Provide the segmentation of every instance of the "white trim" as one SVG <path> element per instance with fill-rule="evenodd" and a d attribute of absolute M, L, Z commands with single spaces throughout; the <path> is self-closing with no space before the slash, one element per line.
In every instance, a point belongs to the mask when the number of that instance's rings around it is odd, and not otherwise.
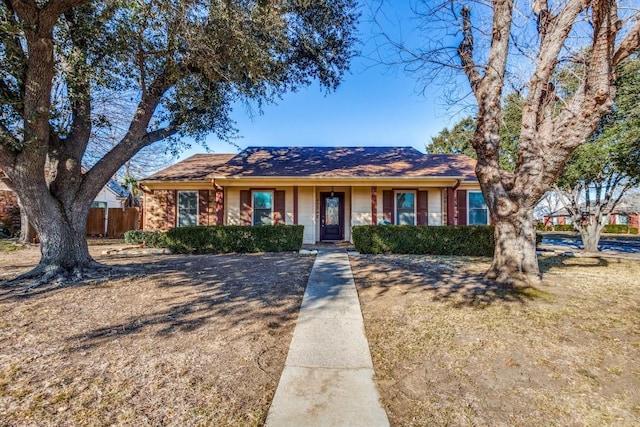
<path fill-rule="evenodd" d="M 400 189 L 398 190 L 394 190 L 394 223 L 399 226 L 399 218 L 397 206 L 397 194 L 404 194 L 409 193 L 413 194 L 413 223 L 412 225 L 416 225 L 417 221 L 417 190 L 404 190 Z"/>
<path fill-rule="evenodd" d="M 469 225 L 489 225 L 490 223 L 490 213 L 487 205 L 486 204 L 486 199 L 485 202 L 487 217 L 487 221 L 486 224 L 471 224 L 470 221 L 470 214 L 471 210 L 470 205 L 470 195 L 473 193 L 478 193 L 482 195 L 482 191 L 468 190 L 467 191 L 467 210 L 466 208 L 467 219 L 466 224 Z M 483 199 L 484 201 L 484 197 L 483 195 Z"/>
<path fill-rule="evenodd" d="M 199 191 L 195 190 L 180 190 L 176 192 L 176 222 L 175 226 L 180 228 L 180 193 L 195 193 L 196 197 L 196 226 L 199 225 Z"/>

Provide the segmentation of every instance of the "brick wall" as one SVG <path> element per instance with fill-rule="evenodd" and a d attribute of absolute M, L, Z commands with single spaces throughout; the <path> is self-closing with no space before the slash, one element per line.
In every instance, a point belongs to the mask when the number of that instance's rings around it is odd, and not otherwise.
<path fill-rule="evenodd" d="M 5 190 L 0 190 L 0 227 L 12 228 L 16 231 L 19 231 L 20 227 L 20 218 L 17 197 L 13 191 Z"/>
<path fill-rule="evenodd" d="M 150 193 L 146 193 L 144 202 L 145 210 L 144 217 L 145 215 L 144 228 L 145 231 L 153 231 L 158 230 L 165 231 L 176 226 L 176 190 L 154 190 Z"/>

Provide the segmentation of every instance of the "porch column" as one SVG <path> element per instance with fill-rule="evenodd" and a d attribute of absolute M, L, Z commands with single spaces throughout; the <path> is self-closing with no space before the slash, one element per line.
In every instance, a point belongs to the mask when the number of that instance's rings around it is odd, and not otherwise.
<path fill-rule="evenodd" d="M 293 189 L 293 219 L 294 225 L 298 225 L 298 186 L 294 186 Z"/>

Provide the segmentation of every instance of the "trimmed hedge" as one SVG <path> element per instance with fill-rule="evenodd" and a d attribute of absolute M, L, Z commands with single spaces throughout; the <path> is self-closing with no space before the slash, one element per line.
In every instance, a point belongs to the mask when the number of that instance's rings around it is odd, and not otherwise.
<path fill-rule="evenodd" d="M 166 233 L 155 231 L 130 230 L 124 233 L 125 244 L 143 245 L 146 247 L 159 248 L 163 248 L 167 247 Z"/>
<path fill-rule="evenodd" d="M 550 225 L 538 224 L 536 227 L 537 230 L 542 231 L 552 231 L 573 232 L 575 227 L 571 224 Z"/>
<path fill-rule="evenodd" d="M 242 252 L 266 252 L 299 251 L 302 245 L 304 226 L 298 225 L 279 225 L 277 226 L 210 226 L 180 227 L 171 229 L 166 232 L 167 246 L 173 253 L 192 253 L 196 254 Z"/>
<path fill-rule="evenodd" d="M 353 226 L 352 236 L 355 247 L 360 253 L 374 254 L 387 253 L 410 254 L 453 255 L 470 256 L 494 256 L 494 226 L 417 226 L 395 225 L 367 225 L 367 226 Z"/>
<path fill-rule="evenodd" d="M 624 224 L 608 224 L 604 226 L 603 231 L 605 233 L 628 234 L 626 233 L 633 234 L 638 234 L 638 228 L 630 227 Z"/>

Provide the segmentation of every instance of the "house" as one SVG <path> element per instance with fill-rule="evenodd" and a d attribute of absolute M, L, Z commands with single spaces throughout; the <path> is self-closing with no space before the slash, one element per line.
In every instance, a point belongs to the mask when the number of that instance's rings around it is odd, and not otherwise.
<path fill-rule="evenodd" d="M 20 219 L 18 199 L 15 193 L 3 179 L 0 179 L 0 228 L 8 228 L 16 231 L 20 229 Z M 125 189 L 114 180 L 110 179 L 108 183 L 101 189 L 92 203 L 91 208 L 122 208 L 129 192 Z M 0 177 L 3 175 L 0 169 Z"/>
<path fill-rule="evenodd" d="M 445 225 L 489 224 L 489 213 L 474 172 L 475 160 L 463 155 L 425 155 L 410 147 L 250 147 L 237 154 L 197 154 L 140 181 L 144 194 L 145 213 L 143 223 L 143 230 L 166 230 L 173 227 L 199 225 L 230 225 L 295 224 L 304 225 L 304 243 L 351 240 L 351 226 L 373 224 Z"/>
<path fill-rule="evenodd" d="M 640 213 L 634 211 L 629 205 L 623 203 L 618 205 L 612 213 L 608 217 L 607 224 L 616 225 L 627 225 L 631 228 L 639 228 L 640 224 Z M 574 222 L 572 217 L 566 208 L 562 208 L 554 212 L 543 217 L 543 223 L 545 227 L 554 227 L 560 225 L 570 225 Z M 593 220 L 594 216 L 590 215 L 591 219 Z M 588 216 L 585 212 L 583 216 Z"/>

